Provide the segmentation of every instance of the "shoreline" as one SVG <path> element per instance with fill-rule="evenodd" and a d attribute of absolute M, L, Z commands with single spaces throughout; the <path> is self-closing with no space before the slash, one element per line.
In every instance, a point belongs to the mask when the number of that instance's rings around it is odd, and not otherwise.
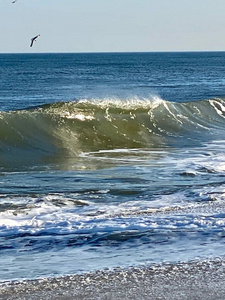
<path fill-rule="evenodd" d="M 26 300 L 44 299 L 53 300 L 67 300 L 72 299 L 83 300 L 108 299 L 112 300 L 149 299 L 153 300 L 156 299 L 186 299 L 223 300 L 225 297 L 225 260 L 220 259 L 216 260 L 211 260 L 187 263 L 156 265 L 144 267 L 133 267 L 126 269 L 117 268 L 112 271 L 99 271 L 77 275 L 66 276 L 54 278 L 49 278 L 10 282 L 0 283 L 0 300 L 13 300 L 15 299 Z"/>

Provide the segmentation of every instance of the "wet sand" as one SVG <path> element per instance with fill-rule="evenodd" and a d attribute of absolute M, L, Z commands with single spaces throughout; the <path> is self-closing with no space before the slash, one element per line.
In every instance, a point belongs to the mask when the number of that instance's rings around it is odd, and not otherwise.
<path fill-rule="evenodd" d="M 139 299 L 172 299 L 189 299 L 193 300 L 201 299 L 208 300 L 225 299 L 225 260 L 219 260 L 169 265 L 157 265 L 146 267 L 123 269 L 116 269 L 113 271 L 101 271 L 80 275 L 68 276 L 57 278 L 30 280 L 20 282 L 2 283 L 0 286 L 0 299 L 9 300 L 30 299 L 28 300 L 55 299 L 59 300 L 74 299 L 80 300 L 115 299 Z"/>

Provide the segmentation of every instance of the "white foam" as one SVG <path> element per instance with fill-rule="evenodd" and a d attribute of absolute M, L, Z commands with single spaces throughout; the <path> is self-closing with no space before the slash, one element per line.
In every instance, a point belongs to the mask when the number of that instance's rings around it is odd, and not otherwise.
<path fill-rule="evenodd" d="M 221 102 L 216 100 L 209 100 L 209 102 L 213 107 L 217 113 L 217 114 L 223 118 L 225 118 L 225 108 Z"/>
<path fill-rule="evenodd" d="M 87 115 L 79 113 L 78 114 L 74 113 L 66 113 L 68 114 L 64 114 L 63 116 L 69 119 L 77 119 L 81 121 L 86 121 L 86 120 L 90 121 L 94 119 L 94 117 L 90 115 Z"/>
<path fill-rule="evenodd" d="M 91 99 L 81 99 L 76 103 L 85 103 L 94 105 L 99 107 L 103 109 L 106 109 L 110 107 L 127 109 L 149 108 L 153 109 L 158 107 L 158 106 L 166 101 L 156 95 L 150 95 L 149 98 L 142 98 L 135 96 L 125 99 L 113 98 L 109 98 L 97 99 L 99 98 Z"/>
<path fill-rule="evenodd" d="M 142 199 L 139 201 L 128 201 L 124 203 L 107 204 L 101 203 L 98 204 L 90 202 L 86 206 L 73 205 L 73 199 L 59 195 L 48 195 L 36 201 L 32 198 L 24 209 L 17 209 L 5 211 L 0 213 L 0 222 L 1 236 L 12 234 L 17 234 L 22 232 L 31 233 L 39 233 L 43 232 L 60 234 L 65 233 L 74 233 L 79 234 L 84 233 L 88 234 L 99 233 L 111 233 L 117 231 L 127 231 L 148 229 L 159 228 L 175 229 L 177 227 L 183 226 L 187 227 L 195 225 L 202 226 L 201 215 L 199 222 L 189 220 L 189 216 L 182 216 L 182 219 L 172 216 L 174 212 L 193 207 L 195 205 L 187 203 L 187 197 L 184 191 L 169 195 L 163 195 L 149 201 Z M 53 202 L 58 199 L 61 205 Z M 101 194 L 108 193 L 108 190 L 102 191 Z M 166 212 L 166 217 L 162 216 Z"/>

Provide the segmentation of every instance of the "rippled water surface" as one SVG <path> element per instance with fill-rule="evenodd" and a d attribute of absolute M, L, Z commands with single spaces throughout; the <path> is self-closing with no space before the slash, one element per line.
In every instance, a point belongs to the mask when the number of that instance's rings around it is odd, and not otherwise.
<path fill-rule="evenodd" d="M 0 87 L 0 263 L 0 281 L 8 280 L 72 274 L 107 268 L 137 266 L 155 263 L 169 263 L 218 258 L 224 256 L 225 218 L 224 210 L 225 190 L 224 119 L 225 107 L 223 69 L 225 53 L 122 53 L 118 54 L 66 54 L 0 55 Z"/>

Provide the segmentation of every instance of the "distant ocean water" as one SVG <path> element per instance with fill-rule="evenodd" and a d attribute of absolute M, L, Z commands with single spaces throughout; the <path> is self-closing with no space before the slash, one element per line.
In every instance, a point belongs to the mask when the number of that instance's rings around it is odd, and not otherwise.
<path fill-rule="evenodd" d="M 220 52 L 188 53 L 110 53 L 88 54 L 0 54 L 0 276 L 0 281 L 20 279 L 27 279 L 74 274 L 109 268 L 147 265 L 155 264 L 212 260 L 224 257 L 225 229 L 225 82 L 225 52 Z"/>

